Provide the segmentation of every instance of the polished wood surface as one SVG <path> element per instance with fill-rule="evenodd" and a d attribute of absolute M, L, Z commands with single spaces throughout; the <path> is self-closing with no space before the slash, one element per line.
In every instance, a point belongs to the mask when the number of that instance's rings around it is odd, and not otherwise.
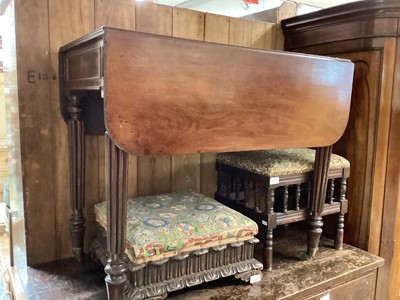
<path fill-rule="evenodd" d="M 180 169 L 178 168 L 172 169 L 172 156 L 138 156 L 137 179 L 138 177 L 138 195 L 141 196 L 165 193 L 173 191 L 172 182 L 175 175 L 174 171 Z M 149 33 L 153 33 L 166 36 L 171 36 L 174 29 L 173 24 L 174 24 L 173 20 L 174 16 L 172 7 L 157 5 L 153 3 L 146 2 L 136 3 L 137 15 L 137 31 Z M 177 161 L 175 161 L 175 167 L 177 167 Z M 201 169 L 199 165 L 197 169 Z M 157 185 L 153 183 L 157 181 Z"/>
<path fill-rule="evenodd" d="M 378 271 L 376 299 L 398 299 L 400 290 L 400 264 L 400 248 L 395 241 L 400 240 L 400 231 L 398 231 L 400 198 L 399 182 L 400 174 L 398 143 L 400 136 L 398 124 L 400 105 L 397 100 L 400 89 L 397 79 L 400 73 L 398 60 L 399 50 L 399 33 L 398 24 L 400 16 L 400 2 L 392 1 L 361 1 L 282 21 L 286 39 L 286 49 L 301 52 L 326 55 L 351 59 L 355 64 L 355 72 L 353 93 L 349 124 L 343 136 L 334 147 L 333 151 L 349 159 L 352 167 L 352 175 L 348 181 L 349 216 L 346 221 L 345 241 L 381 256 L 386 260 L 384 267 Z"/>
<path fill-rule="evenodd" d="M 283 148 L 298 146 L 325 146 L 337 141 L 346 127 L 349 104 L 346 100 L 350 95 L 352 64 L 342 61 L 299 55 L 289 56 L 283 53 L 259 51 L 213 44 L 199 43 L 182 39 L 173 39 L 105 28 L 62 48 L 61 53 L 67 72 L 61 75 L 66 87 L 61 93 L 61 107 L 65 107 L 65 95 L 70 90 L 92 90 L 103 86 L 102 74 L 106 73 L 104 80 L 105 114 L 107 130 L 120 148 L 132 154 L 177 154 L 254 149 Z M 104 130 L 98 125 L 91 125 L 98 118 L 88 117 L 87 133 L 101 134 Z M 105 62 L 104 71 L 98 62 L 102 57 L 103 33 Z M 242 119 L 245 114 L 253 114 L 253 118 L 243 123 Z M 129 47 L 136 54 L 126 55 L 122 49 Z M 136 90 L 128 100 L 125 96 L 131 90 Z M 301 73 L 307 68 L 307 74 L 298 78 L 297 73 Z M 250 52 L 249 59 L 241 59 L 246 52 Z M 235 66 L 234 61 L 241 61 L 240 67 Z M 168 134 L 164 134 L 164 127 L 170 128 Z M 260 85 L 264 86 L 259 92 L 254 92 Z M 239 130 L 231 131 L 232 126 L 236 126 Z M 201 140 L 205 138 L 209 141 L 206 145 Z M 257 131 L 251 128 L 257 123 Z M 129 83 L 131 78 L 140 78 Z M 288 84 L 280 85 L 284 79 Z M 222 71 L 226 76 L 219 76 Z"/>
<path fill-rule="evenodd" d="M 177 192 L 191 191 L 192 192 L 200 192 L 201 172 L 200 164 L 201 164 L 201 154 L 191 154 L 189 155 L 176 155 L 171 157 L 171 171 L 173 175 L 171 178 L 171 185 L 172 191 Z M 205 20 L 206 16 L 204 13 L 180 8 L 174 8 L 173 13 L 172 36 L 182 38 L 201 41 L 204 39 L 205 29 Z"/>
<path fill-rule="evenodd" d="M 140 154 L 174 154 L 308 146 L 325 146 L 333 143 L 341 136 L 346 125 L 349 105 L 352 65 L 347 62 L 320 58 L 261 51 L 154 36 L 109 29 L 105 29 L 105 70 L 105 116 L 108 131 L 118 146 L 129 153 Z M 243 122 L 243 116 L 252 114 L 252 118 Z M 127 55 L 125 48 L 133 49 Z M 279 84 L 285 80 L 285 85 Z M 168 128 L 167 134 L 163 128 Z"/>

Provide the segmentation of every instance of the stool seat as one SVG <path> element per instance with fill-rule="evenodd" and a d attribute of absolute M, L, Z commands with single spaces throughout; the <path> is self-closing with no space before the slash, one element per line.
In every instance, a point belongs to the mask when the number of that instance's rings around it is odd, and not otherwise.
<path fill-rule="evenodd" d="M 127 253 L 130 259 L 137 264 L 150 261 L 156 261 L 168 257 L 174 256 L 181 252 L 187 252 L 252 239 L 258 232 L 258 226 L 254 221 L 234 210 L 212 199 L 200 194 L 192 193 L 171 193 L 169 194 L 141 197 L 128 200 L 127 215 L 127 226 L 126 243 Z M 95 205 L 95 213 L 97 222 L 105 228 L 107 228 L 106 202 Z"/>
<path fill-rule="evenodd" d="M 306 148 L 299 148 L 295 149 L 280 149 L 255 151 L 235 152 L 221 153 L 217 155 L 217 162 L 226 165 L 251 172 L 260 175 L 271 177 L 277 177 L 286 175 L 299 174 L 311 172 L 314 170 L 315 150 Z M 331 154 L 329 169 L 343 169 L 351 167 L 349 161 L 339 155 Z"/>

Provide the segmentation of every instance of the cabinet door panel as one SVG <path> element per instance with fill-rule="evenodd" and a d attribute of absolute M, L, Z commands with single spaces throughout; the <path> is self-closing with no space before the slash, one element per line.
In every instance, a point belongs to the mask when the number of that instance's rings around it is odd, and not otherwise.
<path fill-rule="evenodd" d="M 334 145 L 334 152 L 347 158 L 351 164 L 351 173 L 348 181 L 347 196 L 349 200 L 349 211 L 346 219 L 345 236 L 346 242 L 361 248 L 367 250 L 370 225 L 370 221 L 371 207 L 372 203 L 383 203 L 383 195 L 384 177 L 379 179 L 380 182 L 374 181 L 374 174 L 375 168 L 386 168 L 386 162 L 376 161 L 378 123 L 379 115 L 379 81 L 381 69 L 381 51 L 364 51 L 359 52 L 340 54 L 338 56 L 352 60 L 355 64 L 355 70 L 352 99 L 349 121 L 345 132 L 341 139 Z M 371 229 L 380 231 L 380 224 Z M 380 193 L 373 193 L 375 189 L 381 189 Z M 382 212 L 382 204 L 379 211 Z"/>

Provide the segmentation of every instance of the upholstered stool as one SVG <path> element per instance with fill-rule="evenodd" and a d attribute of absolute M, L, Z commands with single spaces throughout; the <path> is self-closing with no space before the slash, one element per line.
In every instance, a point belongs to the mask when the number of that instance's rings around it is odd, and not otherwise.
<path fill-rule="evenodd" d="M 305 220 L 309 214 L 311 188 L 315 157 L 315 150 L 304 148 L 300 149 L 285 149 L 228 153 L 218 154 L 216 166 L 218 174 L 218 189 L 215 195 L 217 200 L 248 216 L 266 227 L 263 261 L 265 270 L 272 270 L 272 261 L 273 231 L 277 226 Z M 346 181 L 349 175 L 350 164 L 346 159 L 332 153 L 329 166 L 327 195 L 322 215 L 339 214 L 335 244 L 336 249 L 342 249 L 344 225 L 344 215 L 347 211 L 347 201 L 345 197 L 346 189 Z"/>
<path fill-rule="evenodd" d="M 253 220 L 213 199 L 194 193 L 173 193 L 162 195 L 142 197 L 128 200 L 127 216 L 126 251 L 131 272 L 130 279 L 136 295 L 129 295 L 129 299 L 152 297 L 186 287 L 232 275 L 247 281 L 255 281 L 260 280 L 262 264 L 253 258 L 254 246 L 258 241 L 254 236 L 258 233 L 258 226 Z M 95 205 L 96 220 L 101 226 L 103 233 L 107 226 L 106 202 Z M 107 259 L 106 254 L 101 251 L 101 242 L 96 242 L 92 248 L 99 258 Z"/>

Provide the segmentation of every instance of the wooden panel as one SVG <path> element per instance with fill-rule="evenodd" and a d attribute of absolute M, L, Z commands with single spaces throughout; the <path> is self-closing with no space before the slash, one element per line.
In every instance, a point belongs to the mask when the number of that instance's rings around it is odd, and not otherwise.
<path fill-rule="evenodd" d="M 194 154 L 192 155 L 182 155 L 172 156 L 171 165 L 171 174 L 172 178 L 171 185 L 171 190 L 175 192 L 191 191 L 192 192 L 200 192 L 200 168 L 201 158 L 199 154 Z M 173 10 L 173 19 L 172 36 L 177 37 L 198 40 L 204 40 L 204 34 L 205 14 L 202 12 L 195 11 L 174 7 Z"/>
<path fill-rule="evenodd" d="M 395 264 L 400 258 L 398 257 L 393 257 L 394 253 L 399 254 L 400 250 L 395 249 L 395 244 L 400 238 L 400 230 L 394 226 L 400 222 L 398 215 L 400 203 L 400 155 L 399 151 L 400 147 L 400 87 L 396 84 L 393 90 L 393 95 L 391 109 L 389 138 L 385 192 L 385 199 L 382 218 L 383 220 L 381 238 L 381 245 L 379 255 L 385 258 L 385 264 L 378 272 L 378 281 L 376 295 L 376 299 L 398 299 L 399 287 L 394 285 L 398 282 L 392 282 L 399 279 L 398 275 L 393 274 L 400 272 L 400 266 Z M 396 58 L 394 80 L 395 84 L 399 82 L 400 74 L 400 56 L 399 39 L 397 39 Z M 395 287 L 390 290 L 391 285 Z M 400 246 L 396 245 L 397 248 Z"/>
<path fill-rule="evenodd" d="M 276 44 L 275 37 L 276 34 L 275 29 L 275 24 L 256 21 L 252 21 L 251 26 L 251 42 L 250 47 L 252 48 L 267 49 L 275 49 L 275 42 Z"/>
<path fill-rule="evenodd" d="M 308 300 L 316 300 L 325 299 L 322 297 L 327 297 L 326 299 L 337 300 L 348 300 L 359 299 L 365 300 L 374 299 L 373 291 L 370 290 L 373 285 L 374 277 L 372 272 L 368 274 L 356 279 L 332 288 L 324 292 L 314 296 L 305 299 Z"/>
<path fill-rule="evenodd" d="M 369 216 L 371 212 L 371 203 L 378 203 L 383 201 L 383 192 L 375 194 L 377 198 L 371 201 L 371 197 L 373 190 L 373 174 L 375 161 L 376 139 L 376 123 L 379 117 L 378 106 L 379 89 L 378 82 L 380 69 L 381 51 L 369 51 L 367 52 L 361 52 L 342 54 L 341 57 L 352 59 L 355 63 L 355 73 L 349 123 L 343 136 L 334 147 L 334 152 L 345 157 L 350 161 L 351 167 L 351 175 L 348 180 L 347 197 L 349 200 L 349 210 L 346 219 L 345 241 L 356 246 L 366 250 L 368 244 L 369 222 Z"/>
<path fill-rule="evenodd" d="M 131 30 L 135 30 L 136 24 L 135 2 L 128 0 L 120 0 L 116 1 L 104 0 L 95 0 L 95 27 L 107 26 L 111 27 Z M 129 156 L 128 171 L 128 198 L 137 197 L 137 157 L 133 155 Z M 104 176 L 105 172 L 104 167 L 104 138 L 100 136 L 99 141 L 99 197 L 96 201 L 100 202 L 105 200 L 104 192 L 104 184 L 105 180 Z M 89 232 L 87 236 L 89 241 L 91 240 L 91 236 Z"/>
<path fill-rule="evenodd" d="M 224 44 L 229 44 L 229 32 L 230 18 L 225 16 L 221 16 L 212 14 L 205 14 L 205 31 L 204 40 L 210 42 L 214 42 Z M 214 198 L 214 193 L 216 192 L 217 182 L 217 174 L 215 169 L 216 153 L 205 153 L 201 155 L 201 169 L 200 192 L 205 195 L 209 197 Z"/>
<path fill-rule="evenodd" d="M 174 37 L 178 37 L 196 40 L 204 40 L 204 30 L 205 14 L 202 12 L 196 11 L 175 7 L 173 9 L 173 17 L 172 34 Z"/>
<path fill-rule="evenodd" d="M 31 264 L 45 262 L 56 259 L 56 232 L 55 223 L 56 213 L 54 203 L 48 199 L 54 199 L 54 187 L 47 179 L 53 178 L 53 163 L 51 159 L 54 151 L 52 141 L 53 129 L 49 80 L 39 80 L 38 74 L 49 74 L 48 51 L 49 53 L 48 16 L 47 0 L 37 0 L 29 1 L 15 0 L 16 24 L 29 24 L 29 26 L 16 26 L 17 46 L 18 81 L 19 95 L 20 130 L 24 193 L 26 224 L 27 262 Z M 38 199 L 45 199 L 48 201 L 35 201 Z M 33 75 L 30 81 L 27 74 Z"/>
<path fill-rule="evenodd" d="M 383 56 L 384 58 L 381 72 L 380 93 L 379 108 L 378 106 L 379 116 L 376 126 L 376 146 L 373 178 L 372 181 L 373 186 L 370 212 L 369 227 L 369 234 L 366 238 L 368 241 L 368 251 L 379 256 L 381 234 L 383 209 L 383 204 L 385 200 L 385 187 L 386 179 L 387 153 L 390 125 L 390 119 L 394 71 L 396 42 L 395 38 L 385 39 Z"/>
<path fill-rule="evenodd" d="M 229 37 L 230 19 L 229 17 L 206 13 L 205 18 L 204 40 L 208 42 L 212 42 L 224 44 L 229 44 Z"/>
<path fill-rule="evenodd" d="M 254 149 L 309 146 L 324 146 L 334 143 L 342 134 L 347 124 L 350 100 L 353 64 L 348 62 L 307 56 L 255 50 L 186 40 L 181 40 L 124 31 L 108 30 L 106 34 L 106 67 L 108 76 L 105 80 L 106 94 L 106 119 L 111 136 L 121 148 L 130 153 L 144 154 L 177 154 Z M 249 114 L 254 116 L 244 122 L 242 117 Z M 239 69 L 234 61 L 243 61 Z M 167 133 L 159 128 L 170 128 Z M 125 94 L 132 94 L 128 101 Z M 140 76 L 140 81 L 131 80 Z M 158 78 L 156 87 L 153 79 Z"/>
<path fill-rule="evenodd" d="M 135 2 L 128 0 L 119 0 L 115 1 L 105 0 L 95 0 L 95 28 L 103 26 L 107 26 L 117 28 L 135 30 Z"/>
<path fill-rule="evenodd" d="M 393 250 L 393 257 L 391 269 L 391 274 L 390 272 L 391 277 L 389 289 L 390 293 L 389 295 L 390 299 L 400 299 L 400 247 L 394 243 L 395 246 Z M 400 218 L 397 217 L 395 223 L 394 240 L 395 242 L 400 240 Z M 385 274 L 380 274 L 380 282 L 383 280 L 388 281 L 387 277 L 387 273 Z M 400 201 L 397 204 L 397 209 L 395 213 L 398 216 L 400 216 Z M 389 250 L 384 250 L 390 254 L 390 248 Z M 387 242 L 384 246 L 384 247 L 388 247 Z M 385 272 L 384 268 L 382 272 Z M 384 253 L 382 251 L 382 256 Z"/>
<path fill-rule="evenodd" d="M 168 6 L 160 5 L 148 2 L 140 2 L 136 4 L 136 30 L 140 32 L 144 32 L 165 35 L 172 35 L 172 7 Z"/>
<path fill-rule="evenodd" d="M 131 30 L 135 30 L 136 17 L 135 12 L 135 2 L 123 0 L 96 0 L 94 8 L 95 20 L 95 27 L 107 26 L 111 27 Z M 94 204 L 105 201 L 105 144 L 104 137 L 99 137 L 98 164 L 98 197 L 93 203 L 87 204 L 87 208 L 91 211 L 86 215 L 88 224 L 85 237 L 85 241 L 90 245 L 95 237 L 95 217 L 93 211 Z M 129 156 L 128 173 L 128 197 L 133 197 L 137 196 L 137 156 Z M 90 153 L 88 156 L 90 160 Z"/>
<path fill-rule="evenodd" d="M 206 14 L 205 31 L 205 41 L 214 42 L 225 44 L 229 44 L 229 29 L 230 18 L 228 17 L 209 14 Z M 253 48 L 275 49 L 275 24 L 256 21 L 251 21 L 251 45 L 247 45 Z M 207 153 L 201 155 L 201 193 L 211 197 L 213 197 L 216 190 L 216 178 L 215 163 L 216 153 Z"/>
<path fill-rule="evenodd" d="M 137 185 L 138 195 L 141 196 L 171 192 L 171 156 L 156 156 L 152 157 L 148 156 L 139 156 L 137 164 Z M 137 31 L 152 33 L 169 36 L 172 35 L 172 7 L 159 5 L 147 2 L 136 2 L 136 27 Z"/>
<path fill-rule="evenodd" d="M 281 26 L 277 25 L 274 26 L 276 34 L 275 43 L 275 49 L 280 50 L 284 50 L 285 37 L 284 36 L 282 31 Z"/>
<path fill-rule="evenodd" d="M 250 47 L 252 38 L 251 29 L 252 31 L 252 21 L 244 19 L 234 18 L 230 18 L 229 37 L 229 44 L 234 45 L 241 46 Z"/>
<path fill-rule="evenodd" d="M 54 135 L 53 141 L 54 175 L 52 181 L 49 176 L 49 182 L 53 181 L 55 186 L 56 220 L 56 235 L 57 258 L 60 259 L 72 256 L 69 228 L 69 220 L 71 216 L 69 188 L 67 128 L 60 114 L 59 101 L 59 85 L 58 80 L 52 80 L 51 89 L 52 108 Z M 48 0 L 49 22 L 49 29 L 43 29 L 50 33 L 50 61 L 52 74 L 58 74 L 58 53 L 59 47 L 93 30 L 94 30 L 94 3 L 92 0 L 74 1 L 66 1 Z M 93 203 L 97 203 L 99 187 L 98 177 L 99 173 L 99 165 L 98 156 L 99 142 L 98 137 L 88 137 L 86 145 L 87 160 L 86 167 L 86 198 L 85 215 L 92 219 L 93 217 Z M 45 203 L 47 198 L 42 198 L 41 203 Z M 87 227 L 92 226 L 88 222 Z M 88 240 L 85 241 L 87 246 Z"/>

